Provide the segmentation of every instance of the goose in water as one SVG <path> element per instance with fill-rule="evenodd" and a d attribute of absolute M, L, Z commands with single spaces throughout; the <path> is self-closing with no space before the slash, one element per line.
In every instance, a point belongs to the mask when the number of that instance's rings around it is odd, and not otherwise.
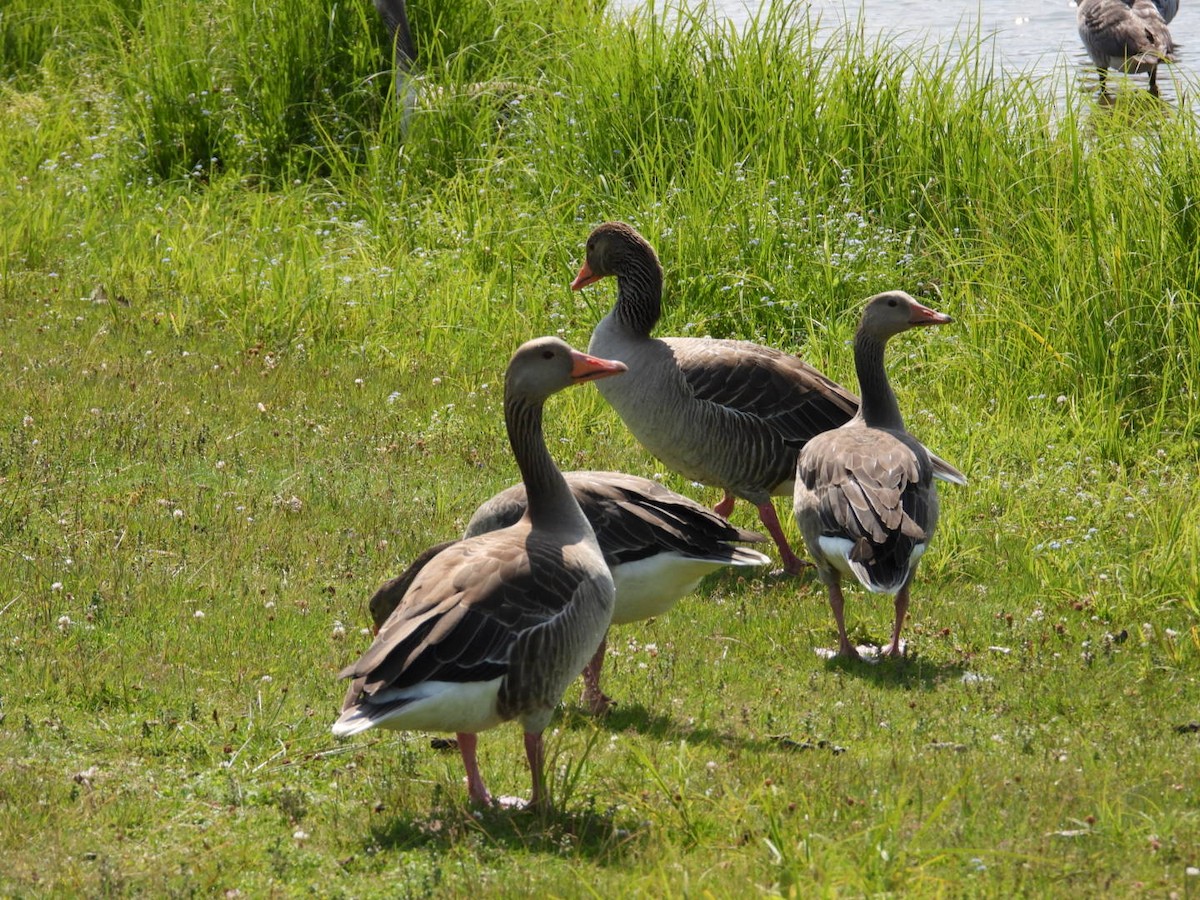
<path fill-rule="evenodd" d="M 839 636 L 839 656 L 858 658 L 858 650 L 849 642 L 844 620 L 841 577 L 855 577 L 867 590 L 894 596 L 895 620 L 890 643 L 882 651 L 883 655 L 902 655 L 900 633 L 909 603 L 909 590 L 918 562 L 933 536 L 938 516 L 938 499 L 930 456 L 922 444 L 908 433 L 882 363 L 887 339 L 910 328 L 946 324 L 952 318 L 923 306 L 906 293 L 897 291 L 878 295 L 868 300 L 854 343 L 854 358 L 862 396 L 860 410 L 850 422 L 810 440 L 799 455 L 794 497 L 794 512 L 821 581 L 826 585 Z"/>
<path fill-rule="evenodd" d="M 695 589 L 704 576 L 724 566 L 760 566 L 771 562 L 763 553 L 737 545 L 766 540 L 759 533 L 733 526 L 715 512 L 651 480 L 617 472 L 580 471 L 563 473 L 567 483 L 592 526 L 615 585 L 614 626 L 665 614 L 682 597 Z M 521 482 L 493 496 L 478 508 L 466 528 L 465 539 L 511 526 L 525 514 L 528 493 Z M 370 600 L 370 611 L 377 630 L 383 625 L 419 571 L 436 555 L 456 542 L 446 542 L 427 549 L 400 576 L 384 584 Z M 599 687 L 607 640 L 603 640 L 584 672 L 583 704 L 596 715 L 606 713 L 614 702 Z"/>
<path fill-rule="evenodd" d="M 531 805 L 545 805 L 542 734 L 566 688 L 593 656 L 612 618 L 614 584 L 591 527 L 546 448 L 542 427 L 543 404 L 550 395 L 570 385 L 624 373 L 625 365 L 579 353 L 557 338 L 538 338 L 519 347 L 506 372 L 504 410 L 509 439 L 529 497 L 525 513 L 514 525 L 455 543 L 433 556 L 415 576 L 365 654 L 340 674 L 351 681 L 334 734 L 343 738 L 371 728 L 456 732 L 466 774 L 470 801 L 484 806 L 492 801 L 476 763 L 477 733 L 515 718 L 522 724 L 532 779 Z"/>
<path fill-rule="evenodd" d="M 1149 91 L 1158 97 L 1157 70 L 1159 64 L 1173 62 L 1175 48 L 1167 24 L 1178 11 L 1178 0 L 1080 0 L 1077 7 L 1077 26 L 1082 43 L 1099 72 L 1101 94 L 1106 95 L 1106 77 L 1108 68 L 1149 75 Z"/>
<path fill-rule="evenodd" d="M 651 333 L 660 318 L 663 272 L 652 246 L 634 229 L 625 223 L 609 222 L 596 227 L 587 240 L 585 260 L 571 286 L 575 291 L 611 275 L 616 277 L 617 297 L 613 309 L 594 329 L 588 352 L 626 362 L 630 376 L 596 385 L 639 442 L 665 465 L 694 481 L 723 488 L 725 494 L 715 511 L 727 517 L 738 496 L 754 504 L 766 529 L 776 543 L 786 572 L 796 574 L 803 566 L 783 532 L 771 497 L 792 495 L 797 452 L 814 436 L 849 421 L 858 409 L 858 398 L 795 356 L 751 342 L 705 338 L 654 338 Z M 963 484 L 966 478 L 949 464 L 937 459 L 937 477 Z"/>

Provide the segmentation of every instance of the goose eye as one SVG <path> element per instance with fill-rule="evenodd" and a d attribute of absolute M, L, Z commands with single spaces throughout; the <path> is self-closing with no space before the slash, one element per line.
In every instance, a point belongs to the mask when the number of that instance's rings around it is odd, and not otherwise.
<path fill-rule="evenodd" d="M 897 305 L 897 300 L 894 298 L 889 298 L 888 303 L 889 307 L 896 307 Z"/>
<path fill-rule="evenodd" d="M 552 350 L 544 350 L 541 358 L 548 360 L 553 359 L 555 355 Z"/>

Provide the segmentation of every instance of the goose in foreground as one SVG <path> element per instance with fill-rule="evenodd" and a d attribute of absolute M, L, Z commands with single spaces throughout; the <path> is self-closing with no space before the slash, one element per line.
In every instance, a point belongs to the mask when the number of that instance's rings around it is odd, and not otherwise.
<path fill-rule="evenodd" d="M 851 421 L 810 441 L 799 454 L 794 499 L 795 515 L 822 582 L 826 585 L 839 636 L 839 655 L 856 658 L 859 654 L 846 635 L 840 582 L 843 575 L 856 578 L 868 591 L 895 596 L 895 620 L 890 643 L 882 651 L 882 655 L 901 655 L 900 633 L 909 603 L 909 589 L 919 560 L 933 536 L 938 516 L 938 500 L 929 454 L 921 443 L 908 433 L 882 363 L 887 339 L 913 327 L 947 324 L 952 318 L 923 306 L 906 293 L 897 291 L 877 295 L 868 301 L 854 343 L 854 358 L 862 396 L 860 411 Z"/>
<path fill-rule="evenodd" d="M 522 345 L 512 358 L 505 379 L 505 418 L 509 439 L 530 498 L 525 513 L 513 526 L 459 542 L 434 555 L 417 574 L 363 657 L 340 673 L 351 682 L 333 734 L 346 737 L 373 727 L 456 732 L 472 802 L 485 805 L 492 801 L 476 762 L 476 733 L 515 718 L 522 724 L 532 779 L 532 805 L 544 805 L 542 734 L 566 688 L 594 654 L 612 617 L 614 587 L 591 527 L 546 448 L 542 430 L 543 403 L 552 394 L 570 385 L 625 372 L 624 364 L 582 354 L 556 338 L 541 338 Z"/>
<path fill-rule="evenodd" d="M 724 566 L 760 566 L 771 562 L 765 554 L 737 545 L 764 541 L 762 534 L 735 526 L 709 509 L 649 479 L 617 472 L 577 471 L 562 474 L 592 527 L 616 588 L 612 625 L 626 624 L 666 613 L 680 598 L 694 590 L 704 576 Z M 527 490 L 521 482 L 492 497 L 478 508 L 466 528 L 465 539 L 511 526 L 523 517 L 527 504 Z M 383 585 L 370 600 L 370 610 L 377 629 L 383 625 L 420 569 L 454 541 L 433 546 L 416 559 L 403 574 Z M 604 714 L 615 702 L 599 688 L 606 647 L 606 637 L 584 670 L 583 704 L 594 714 Z"/>
<path fill-rule="evenodd" d="M 1105 94 L 1107 68 L 1128 72 L 1149 74 L 1149 93 L 1158 97 L 1157 68 L 1160 63 L 1174 61 L 1174 44 L 1167 26 L 1178 10 L 1178 0 L 1080 0 L 1077 7 L 1077 26 L 1082 43 L 1099 72 L 1101 95 Z"/>
<path fill-rule="evenodd" d="M 616 276 L 617 298 L 613 309 L 594 329 L 588 352 L 626 362 L 631 376 L 597 385 L 641 445 L 667 466 L 694 481 L 723 488 L 725 494 L 715 511 L 728 517 L 737 496 L 755 504 L 763 525 L 776 543 L 786 572 L 795 574 L 803 567 L 783 532 L 771 497 L 792 495 L 797 452 L 814 436 L 849 421 L 858 408 L 858 398 L 795 356 L 751 342 L 705 338 L 654 338 L 650 334 L 660 318 L 663 272 L 652 246 L 635 230 L 625 223 L 609 222 L 596 227 L 587 240 L 585 261 L 571 286 L 575 291 L 608 276 Z M 963 484 L 966 478 L 949 464 L 937 460 L 939 478 Z"/>

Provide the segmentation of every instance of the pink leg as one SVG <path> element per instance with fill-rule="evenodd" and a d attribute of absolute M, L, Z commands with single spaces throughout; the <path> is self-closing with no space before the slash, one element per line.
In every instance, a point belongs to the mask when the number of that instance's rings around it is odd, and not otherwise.
<path fill-rule="evenodd" d="M 526 752 L 532 776 L 532 792 L 530 806 L 537 808 L 544 805 L 548 805 L 548 799 L 545 795 L 543 764 L 543 755 L 544 751 L 542 737 L 540 733 L 535 734 L 526 732 L 524 738 Z"/>
<path fill-rule="evenodd" d="M 844 621 L 844 600 L 840 586 L 840 582 L 836 581 L 828 586 L 829 601 L 837 626 L 839 637 L 839 647 L 838 656 L 855 659 L 861 658 L 858 652 L 848 638 Z"/>
<path fill-rule="evenodd" d="M 477 735 L 473 733 L 457 733 L 457 739 L 467 776 L 469 798 L 472 803 L 482 806 L 491 806 L 491 797 L 483 781 L 479 771 L 476 756 Z"/>
<path fill-rule="evenodd" d="M 735 496 L 728 491 L 726 491 L 722 500 L 714 507 L 714 511 L 722 517 L 727 518 L 732 510 L 736 500 Z"/>
<path fill-rule="evenodd" d="M 909 587 L 907 583 L 898 593 L 895 600 L 895 617 L 891 643 L 880 652 L 882 656 L 901 656 L 900 636 L 902 627 L 909 603 Z"/>
<path fill-rule="evenodd" d="M 789 574 L 798 575 L 808 563 L 798 558 L 792 550 L 783 531 L 772 502 L 769 500 L 757 508 L 761 521 L 777 545 L 782 559 L 784 570 Z"/>
<path fill-rule="evenodd" d="M 600 689 L 600 677 L 605 655 L 607 642 L 605 636 L 596 652 L 583 671 L 584 685 L 583 698 L 584 704 L 592 715 L 600 716 L 606 714 L 615 702 Z"/>

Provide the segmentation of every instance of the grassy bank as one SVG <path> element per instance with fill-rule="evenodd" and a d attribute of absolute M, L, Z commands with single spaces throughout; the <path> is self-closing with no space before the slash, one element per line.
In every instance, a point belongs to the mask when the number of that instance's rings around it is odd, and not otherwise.
<path fill-rule="evenodd" d="M 14 3 L 0 12 L 0 853 L 0 894 L 488 895 L 1139 895 L 1200 895 L 1200 797 L 1197 473 L 1200 379 L 1197 122 L 1126 90 L 1111 109 L 1049 81 L 996 81 L 983 43 L 962 57 L 918 56 L 849 32 L 818 45 L 800 8 L 765 16 L 743 37 L 691 19 L 614 21 L 587 4 L 424 0 L 412 10 L 428 97 L 403 132 L 386 65 L 391 50 L 369 4 L 136 2 Z M 664 619 L 614 632 L 607 687 L 621 703 L 605 723 L 583 717 L 574 687 L 550 739 L 556 812 L 550 819 L 465 809 L 459 760 L 415 734 L 335 742 L 328 730 L 342 695 L 334 674 L 368 644 L 366 597 L 424 546 L 460 531 L 477 503 L 517 477 L 500 424 L 500 377 L 512 348 L 533 335 L 556 332 L 581 347 L 612 299 L 611 285 L 569 292 L 589 228 L 606 218 L 632 221 L 657 246 L 667 272 L 663 333 L 748 337 L 799 352 L 841 382 L 854 382 L 848 342 L 865 296 L 902 287 L 956 318 L 955 326 L 897 339 L 888 358 L 911 430 L 970 475 L 970 488 L 944 488 L 941 530 L 915 585 L 907 660 L 877 666 L 828 663 L 813 650 L 836 645 L 832 616 L 812 579 L 715 577 Z M 564 466 L 660 473 L 590 387 L 553 398 L 547 416 L 552 445 Z M 515 725 L 483 737 L 480 762 L 494 790 L 514 794 L 528 786 Z M 882 639 L 891 609 L 856 592 L 846 604 L 854 637 Z M 717 495 L 660 472 L 674 488 L 715 503 Z"/>

